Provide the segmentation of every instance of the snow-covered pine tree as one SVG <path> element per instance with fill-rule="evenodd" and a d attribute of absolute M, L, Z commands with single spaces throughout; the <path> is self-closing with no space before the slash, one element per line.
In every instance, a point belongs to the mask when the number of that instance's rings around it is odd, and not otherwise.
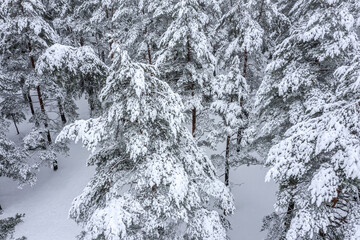
<path fill-rule="evenodd" d="M 232 146 L 236 146 L 236 138 L 240 127 L 244 127 L 246 124 L 248 114 L 248 110 L 244 107 L 243 103 L 247 98 L 250 90 L 246 80 L 243 76 L 239 58 L 236 56 L 231 64 L 231 68 L 227 74 L 218 75 L 212 86 L 216 97 L 212 105 L 212 107 L 216 113 L 220 116 L 221 120 L 216 123 L 214 128 L 209 137 L 214 138 L 210 142 L 217 144 L 222 140 L 226 140 L 225 159 L 225 184 L 229 186 L 230 156 L 230 151 L 233 151 Z M 235 141 L 235 143 L 231 143 Z"/>
<path fill-rule="evenodd" d="M 48 88 L 56 102 L 56 107 L 63 123 L 69 122 L 73 122 L 77 115 L 74 100 L 80 97 L 85 93 L 85 98 L 87 98 L 89 104 L 91 116 L 99 114 L 101 110 L 101 103 L 99 102 L 98 95 L 105 82 L 108 68 L 96 54 L 92 48 L 88 46 L 78 47 L 77 48 L 58 44 L 54 44 L 45 51 L 38 59 L 36 69 L 37 73 L 41 76 L 46 76 L 46 83 Z"/>
<path fill-rule="evenodd" d="M 112 17 L 116 8 L 117 1 L 103 0 L 82 1 L 76 0 L 64 0 L 64 3 L 62 12 L 62 16 L 57 25 L 63 36 L 63 44 L 74 46 L 91 46 L 96 51 L 99 58 L 104 62 L 108 62 L 107 56 L 111 49 L 112 44 L 110 40 L 113 26 L 112 21 Z"/>
<path fill-rule="evenodd" d="M 7 123 L 2 119 L 0 119 L 0 151 L 0 177 L 6 177 L 10 178 L 19 183 L 20 187 L 26 184 L 34 185 L 36 179 L 34 173 L 32 172 L 32 168 L 26 161 L 28 157 L 28 153 L 22 148 L 19 148 L 15 143 L 11 141 L 6 138 L 5 133 L 7 130 Z"/>
<path fill-rule="evenodd" d="M 16 214 L 15 217 L 9 217 L 5 219 L 0 219 L 0 239 L 5 240 L 10 239 L 14 239 L 13 237 L 13 233 L 14 235 L 16 225 L 24 221 L 21 219 L 25 216 L 22 214 Z M 16 240 L 26 240 L 25 236 L 21 238 L 17 238 Z M 2 211 L 0 208 L 0 215 Z"/>
<path fill-rule="evenodd" d="M 0 43 L 1 63 L 3 74 L 14 82 L 19 82 L 23 88 L 23 92 L 27 95 L 27 99 L 32 113 L 36 113 L 30 91 L 31 87 L 35 89 L 40 107 L 40 116 L 36 116 L 36 121 L 41 120 L 47 130 L 48 122 L 46 114 L 43 92 L 41 88 L 41 79 L 35 73 L 35 63 L 38 56 L 44 49 L 48 47 L 48 44 L 56 41 L 57 35 L 46 17 L 46 7 L 42 1 L 16 0 L 9 0 L 7 1 L 2 1 L 0 5 L 0 31 L 1 41 Z M 48 129 L 47 134 L 48 142 L 51 142 L 51 136 Z"/>
<path fill-rule="evenodd" d="M 266 56 L 270 54 L 267 50 L 269 44 L 264 45 L 265 40 L 271 39 L 269 31 L 264 29 L 271 26 L 277 14 L 274 4 L 269 1 L 227 1 L 222 1 L 222 6 L 224 14 L 216 24 L 215 32 L 214 34 L 217 63 L 217 76 L 212 84 L 215 100 L 212 106 L 221 120 L 216 120 L 216 125 L 209 136 L 209 142 L 212 142 L 217 147 L 219 141 L 226 142 L 225 153 L 225 172 L 225 181 L 228 185 L 229 179 L 229 166 L 235 162 L 240 163 L 254 161 L 245 148 L 239 149 L 244 138 L 244 133 L 248 126 L 251 105 L 254 91 L 258 88 L 263 72 L 266 61 Z M 212 155 L 215 160 L 220 155 Z M 254 151 L 253 146 L 251 146 L 251 151 Z M 224 159 L 221 155 L 219 159 Z"/>
<path fill-rule="evenodd" d="M 25 119 L 24 109 L 26 104 L 27 98 L 26 94 L 21 91 L 22 87 L 19 82 L 14 82 L 8 77 L 0 72 L 0 96 L 1 100 L 0 105 L 0 112 L 1 118 L 5 118 L 13 122 L 18 135 L 19 131 L 17 124 Z"/>
<path fill-rule="evenodd" d="M 117 0 L 116 9 L 113 15 L 112 22 L 116 27 L 116 31 L 113 31 L 112 36 L 112 41 L 119 43 L 127 50 L 132 59 L 150 64 L 154 64 L 155 53 L 158 49 L 157 46 L 157 42 L 166 27 L 166 19 L 169 17 L 167 13 L 170 1 L 166 1 L 156 0 L 152 1 L 144 0 L 137 1 L 125 0 Z"/>
<path fill-rule="evenodd" d="M 267 67 L 265 79 L 258 92 L 257 107 L 262 123 L 259 133 L 259 138 L 273 143 L 267 158 L 267 164 L 271 167 L 267 175 L 267 180 L 274 179 L 279 185 L 275 208 L 276 212 L 265 218 L 263 227 L 269 230 L 268 239 L 355 239 L 359 237 L 360 212 L 359 201 L 360 179 L 360 158 L 359 91 L 357 83 L 359 75 L 357 59 L 359 52 L 359 25 L 356 20 L 359 10 L 359 3 L 351 0 L 337 0 L 309 1 L 299 0 L 297 1 L 281 1 L 284 13 L 288 16 L 291 24 L 286 37 L 276 48 L 272 61 Z"/>
<path fill-rule="evenodd" d="M 113 62 L 107 82 L 100 95 L 105 107 L 103 115 L 95 119 L 81 120 L 65 127 L 56 140 L 61 141 L 69 138 L 77 141 L 82 138 L 83 144 L 93 152 L 88 161 L 88 165 L 96 165 L 96 173 L 81 195 L 74 200 L 69 216 L 84 227 L 82 239 L 226 239 L 226 229 L 228 224 L 222 213 L 230 214 L 234 208 L 231 194 L 222 182 L 217 179 L 211 162 L 196 145 L 191 135 L 183 125 L 182 103 L 180 97 L 172 91 L 168 85 L 157 78 L 157 72 L 154 66 L 132 62 L 126 52 L 122 52 L 117 47 L 113 49 Z M 215 209 L 221 209 L 220 213 Z"/>
<path fill-rule="evenodd" d="M 0 177 L 6 177 L 18 182 L 20 188 L 21 187 L 27 184 L 33 185 L 36 180 L 35 174 L 33 173 L 32 168 L 26 161 L 28 157 L 28 153 L 22 148 L 17 147 L 14 142 L 10 141 L 6 138 L 5 133 L 7 130 L 7 124 L 1 117 L 0 120 Z M 4 219 L 0 219 L 0 239 L 9 239 L 13 235 L 15 226 L 22 221 L 24 215 L 18 214 L 14 217 L 9 217 Z M 2 209 L 0 205 L 0 216 L 2 213 Z"/>
<path fill-rule="evenodd" d="M 211 18 L 208 11 L 208 6 L 205 1 L 185 0 L 177 0 L 168 5 L 169 8 L 167 21 L 169 21 L 168 27 L 160 39 L 160 50 L 157 54 L 156 64 L 159 68 L 163 77 L 177 93 L 181 95 L 184 103 L 186 112 L 190 115 L 193 136 L 198 138 L 202 137 L 208 117 L 208 111 L 206 111 L 211 93 L 210 83 L 214 73 L 216 61 L 213 52 L 207 26 Z"/>

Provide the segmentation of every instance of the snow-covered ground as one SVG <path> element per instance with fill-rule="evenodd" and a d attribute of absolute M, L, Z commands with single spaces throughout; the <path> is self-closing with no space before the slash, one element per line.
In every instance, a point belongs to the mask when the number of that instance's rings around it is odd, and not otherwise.
<path fill-rule="evenodd" d="M 16 213 L 26 213 L 24 223 L 19 224 L 16 229 L 16 237 L 25 236 L 30 240 L 72 240 L 81 230 L 72 219 L 68 219 L 67 215 L 73 198 L 79 195 L 93 173 L 93 168 L 86 167 L 85 162 L 88 152 L 81 147 L 81 144 L 72 144 L 69 157 L 62 157 L 59 162 L 59 169 L 56 173 L 49 169 L 43 169 L 39 172 L 37 184 L 33 187 L 26 187 L 22 190 L 18 189 L 16 183 L 4 178 L 0 179 L 1 192 L 0 197 L 0 202 L 4 210 L 2 217 L 10 216 Z M 259 240 L 263 238 L 264 233 L 260 232 L 262 217 L 272 211 L 272 207 L 275 200 L 275 184 L 271 183 L 264 183 L 264 176 L 266 171 L 262 167 L 256 166 L 247 167 L 243 166 L 231 172 L 232 180 L 233 184 L 232 189 L 236 202 L 236 213 L 230 219 L 233 229 L 228 233 L 232 240 Z"/>
<path fill-rule="evenodd" d="M 61 156 L 59 160 L 59 170 L 55 172 L 48 168 L 42 168 L 38 175 L 38 181 L 34 187 L 27 186 L 22 189 L 18 189 L 16 183 L 6 178 L 0 178 L 0 203 L 4 210 L 4 214 L 0 216 L 2 218 L 15 215 L 15 213 L 25 213 L 24 223 L 19 224 L 16 228 L 16 232 L 15 237 L 25 236 L 30 240 L 75 240 L 76 235 L 80 233 L 81 229 L 74 221 L 68 218 L 68 214 L 73 198 L 80 194 L 94 172 L 94 168 L 86 166 L 86 162 L 89 152 L 82 147 L 80 142 L 79 144 L 71 144 L 70 149 L 69 156 Z M 237 210 L 234 215 L 229 218 L 232 225 L 232 229 L 229 233 L 230 238 L 234 240 L 262 240 L 266 233 L 260 232 L 263 217 L 272 211 L 275 200 L 275 195 L 276 187 L 274 183 L 265 183 L 264 178 L 267 170 L 260 166 L 243 166 L 231 171 L 231 188 L 235 198 Z M 80 108 L 80 118 L 86 118 L 87 113 L 85 108 Z M 23 129 L 27 126 L 23 125 Z"/>
<path fill-rule="evenodd" d="M 30 240 L 68 240 L 75 239 L 75 236 L 81 231 L 74 221 L 68 219 L 68 213 L 73 198 L 80 194 L 83 189 L 94 172 L 93 168 L 86 167 L 85 163 L 88 152 L 79 144 L 71 146 L 69 157 L 61 157 L 59 160 L 59 170 L 55 172 L 48 168 L 42 168 L 38 175 L 38 182 L 32 187 L 28 186 L 21 190 L 17 188 L 17 184 L 8 179 L 2 178 L 0 181 L 0 202 L 5 212 L 1 217 L 11 216 L 17 213 L 25 213 L 24 223 L 19 224 L 16 229 L 16 237 L 25 236 Z"/>

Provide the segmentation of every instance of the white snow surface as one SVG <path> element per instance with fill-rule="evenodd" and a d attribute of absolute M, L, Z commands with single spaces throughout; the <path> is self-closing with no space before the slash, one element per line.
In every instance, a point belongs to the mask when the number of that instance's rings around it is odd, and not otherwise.
<path fill-rule="evenodd" d="M 55 172 L 51 169 L 45 167 L 41 169 L 37 176 L 38 179 L 34 187 L 26 186 L 22 189 L 18 189 L 16 183 L 9 179 L 5 178 L 0 178 L 0 203 L 5 213 L 0 216 L 2 218 L 15 215 L 17 213 L 25 213 L 24 222 L 19 224 L 16 228 L 15 233 L 15 237 L 25 236 L 30 240 L 75 240 L 81 229 L 74 221 L 68 218 L 68 213 L 73 199 L 81 193 L 94 172 L 94 167 L 86 167 L 86 162 L 89 152 L 79 143 L 70 145 L 70 149 L 69 156 L 60 156 L 58 161 L 59 165 L 59 169 Z M 264 181 L 267 170 L 261 166 L 242 166 L 230 172 L 231 189 L 235 199 L 236 209 L 235 214 L 229 217 L 232 227 L 228 234 L 232 240 L 260 240 L 264 238 L 266 233 L 260 231 L 262 223 L 262 218 L 273 211 L 273 205 L 275 201 L 276 184 L 272 182 L 266 184 Z M 80 113 L 79 119 L 86 118 L 86 110 L 79 107 Z M 27 126 L 19 126 L 22 127 L 24 131 Z"/>

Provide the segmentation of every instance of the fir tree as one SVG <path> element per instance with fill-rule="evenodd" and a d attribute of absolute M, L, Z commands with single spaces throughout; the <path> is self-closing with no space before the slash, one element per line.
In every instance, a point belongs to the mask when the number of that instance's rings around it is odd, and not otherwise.
<path fill-rule="evenodd" d="M 18 182 L 20 188 L 27 184 L 33 185 L 36 181 L 36 177 L 33 171 L 33 167 L 28 164 L 27 161 L 29 157 L 28 153 L 22 148 L 16 146 L 14 142 L 10 141 L 6 138 L 5 133 L 7 125 L 1 117 L 0 132 L 0 177 L 6 177 Z M 0 239 L 12 239 L 15 227 L 18 223 L 22 222 L 23 214 L 16 214 L 16 217 L 9 217 L 4 219 L 0 219 Z M 0 204 L 0 216 L 2 213 L 2 209 Z"/>
<path fill-rule="evenodd" d="M 356 64 L 350 65 L 351 60 L 359 53 L 358 28 L 355 20 L 359 10 L 359 4 L 354 1 L 298 1 L 283 2 L 283 10 L 290 18 L 291 24 L 286 37 L 276 48 L 272 61 L 267 67 L 265 79 L 259 90 L 257 105 L 262 121 L 262 125 L 259 132 L 262 139 L 269 138 L 275 141 L 267 157 L 267 164 L 271 167 L 267 175 L 267 180 L 272 179 L 279 183 L 278 199 L 276 205 L 276 212 L 266 218 L 264 227 L 269 229 L 268 239 L 355 239 L 356 228 L 359 224 L 359 212 L 358 195 L 360 184 L 359 167 L 359 97 L 355 87 L 357 75 Z"/>
<path fill-rule="evenodd" d="M 160 41 L 160 49 L 156 63 L 159 67 L 164 78 L 182 97 L 185 107 L 185 111 L 189 114 L 191 121 L 192 135 L 200 138 L 205 130 L 207 111 L 211 95 L 210 90 L 210 83 L 214 73 L 216 60 L 213 54 L 210 38 L 207 29 L 207 25 L 211 20 L 204 1 L 184 0 L 174 1 L 168 12 L 169 16 L 169 24 Z M 202 122 L 202 127 L 197 126 Z"/>
<path fill-rule="evenodd" d="M 10 239 L 14 239 L 13 236 L 15 229 L 16 225 L 22 222 L 23 221 L 22 219 L 24 216 L 25 215 L 17 214 L 16 213 L 15 217 L 11 217 L 4 219 L 0 219 L 0 239 L 5 240 Z M 16 240 L 26 240 L 25 236 L 21 238 L 17 238 Z M 1 208 L 0 210 L 0 215 L 1 213 Z"/>
<path fill-rule="evenodd" d="M 122 52 L 117 48 L 113 50 L 113 63 L 110 70 L 110 74 L 100 96 L 105 106 L 104 114 L 96 119 L 81 120 L 64 128 L 57 140 L 60 141 L 68 138 L 76 140 L 82 139 L 83 144 L 93 152 L 88 161 L 88 165 L 97 165 L 96 173 L 81 195 L 74 200 L 69 216 L 84 227 L 83 239 L 226 239 L 226 228 L 228 223 L 216 209 L 221 208 L 226 215 L 233 211 L 233 204 L 231 195 L 223 183 L 216 178 L 212 164 L 196 145 L 191 135 L 183 125 L 182 104 L 179 96 L 172 91 L 167 84 L 158 79 L 156 69 L 150 65 L 132 62 L 126 52 Z"/>
<path fill-rule="evenodd" d="M 0 18 L 2 19 L 0 29 L 1 40 L 0 47 L 1 57 L 0 59 L 4 74 L 8 78 L 22 87 L 23 94 L 25 94 L 32 113 L 34 116 L 36 113 L 30 91 L 30 88 L 35 88 L 40 108 L 40 113 L 35 119 L 35 123 L 41 121 L 47 131 L 47 138 L 49 143 L 51 143 L 51 138 L 45 106 L 45 101 L 42 89 L 42 84 L 41 80 L 35 73 L 35 67 L 36 59 L 44 49 L 48 47 L 48 44 L 56 41 L 57 35 L 46 17 L 46 7 L 42 1 L 14 0 L 2 1 L 0 8 Z"/>
<path fill-rule="evenodd" d="M 57 44 L 55 44 L 49 48 L 38 58 L 36 70 L 39 75 L 46 77 L 46 83 L 56 103 L 57 108 L 63 124 L 67 122 L 73 122 L 77 115 L 76 110 L 76 106 L 74 100 L 82 96 L 84 92 L 89 104 L 90 110 L 90 115 L 97 115 L 101 110 L 101 105 L 98 99 L 99 92 L 105 81 L 107 73 L 107 67 L 98 57 L 92 48 L 88 46 L 78 47 L 78 48 Z"/>

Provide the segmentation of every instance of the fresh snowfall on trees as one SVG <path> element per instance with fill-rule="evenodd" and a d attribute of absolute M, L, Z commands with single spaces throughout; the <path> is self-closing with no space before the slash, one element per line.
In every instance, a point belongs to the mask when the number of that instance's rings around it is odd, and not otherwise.
<path fill-rule="evenodd" d="M 2 0 L 0 6 L 0 240 L 20 239 L 38 240 L 63 239 L 104 240 L 173 239 L 223 240 L 230 239 L 305 240 L 360 240 L 360 0 L 90 0 Z"/>

